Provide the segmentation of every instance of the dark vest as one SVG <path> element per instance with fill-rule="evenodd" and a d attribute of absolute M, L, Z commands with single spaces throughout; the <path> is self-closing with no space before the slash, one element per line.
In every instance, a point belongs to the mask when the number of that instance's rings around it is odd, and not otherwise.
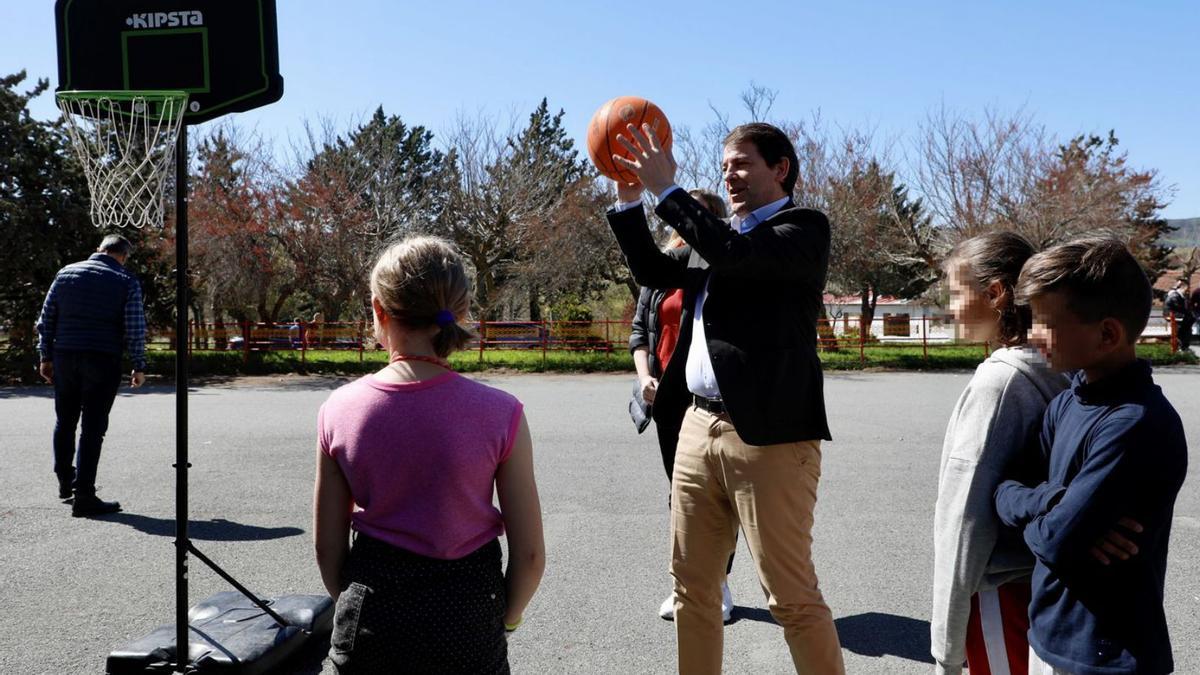
<path fill-rule="evenodd" d="M 116 354 L 122 354 L 124 335 L 124 311 L 131 284 L 136 284 L 137 280 L 111 257 L 97 252 L 87 260 L 69 265 L 60 270 L 55 281 L 55 300 L 57 307 L 57 318 L 54 346 L 56 351 L 92 351 Z"/>

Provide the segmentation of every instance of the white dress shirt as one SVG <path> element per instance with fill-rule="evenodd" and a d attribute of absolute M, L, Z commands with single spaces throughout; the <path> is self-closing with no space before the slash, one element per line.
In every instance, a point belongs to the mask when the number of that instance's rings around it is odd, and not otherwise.
<path fill-rule="evenodd" d="M 707 398 L 721 398 L 720 392 L 708 349 L 703 320 L 703 306 L 707 299 L 710 275 L 695 302 L 692 324 L 693 330 L 686 365 L 686 380 L 690 393 Z M 771 217 L 787 204 L 789 198 L 785 197 L 754 210 L 744 221 L 735 215 L 731 220 L 730 227 L 742 234 L 746 234 L 752 230 L 760 223 Z"/>

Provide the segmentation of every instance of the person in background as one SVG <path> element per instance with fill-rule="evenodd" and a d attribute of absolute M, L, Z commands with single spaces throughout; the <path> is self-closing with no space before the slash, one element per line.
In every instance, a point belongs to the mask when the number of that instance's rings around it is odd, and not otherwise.
<path fill-rule="evenodd" d="M 124 266 L 134 251 L 131 243 L 120 235 L 106 235 L 90 258 L 61 268 L 48 291 L 37 324 L 40 375 L 55 388 L 56 423 L 53 436 L 54 464 L 60 500 L 72 499 L 72 517 L 87 517 L 121 511 L 119 501 L 103 501 L 96 496 L 96 478 L 104 437 L 108 429 L 109 417 L 121 380 L 123 347 L 133 364 L 129 383 L 134 389 L 144 384 L 146 326 L 141 287 L 138 281 Z M 80 429 L 77 449 L 74 441 L 77 424 Z"/>
<path fill-rule="evenodd" d="M 1163 603 L 1169 539 L 1175 501 L 1187 473 L 1188 451 L 1181 418 L 1152 379 L 1150 363 L 1137 357 L 1134 344 L 1146 325 L 1153 298 L 1146 272 L 1121 241 L 1090 238 L 1060 245 L 1033 256 L 1025 265 L 1017 286 L 1018 302 L 1030 304 L 1034 321 L 1029 340 L 1059 372 L 1075 371 L 1070 388 L 1050 402 L 1030 461 L 1016 463 L 994 493 L 996 511 L 1002 522 L 1020 532 L 1036 560 L 1031 584 L 1029 670 L 1035 674 L 1092 673 L 1159 675 L 1173 672 L 1174 666 Z"/>
<path fill-rule="evenodd" d="M 631 411 L 647 409 L 653 405 L 658 383 L 674 351 L 679 337 L 684 293 L 682 289 L 655 289 L 641 287 L 631 329 L 630 346 L 637 373 L 637 385 L 631 403 Z M 664 468 L 669 482 L 672 474 L 679 431 L 678 425 L 666 423 L 655 424 L 656 434 Z M 689 193 L 715 216 L 723 220 L 729 217 L 724 201 L 714 192 L 693 188 Z M 733 600 L 727 580 L 722 583 L 722 618 L 727 624 L 732 618 Z M 659 617 L 673 621 L 675 597 L 673 592 L 660 604 Z M 672 230 L 664 250 L 670 251 L 687 245 L 676 231 Z M 732 569 L 734 554 L 730 553 L 726 571 L 727 576 Z M 649 417 L 643 413 L 634 417 L 648 421 Z M 645 429 L 639 425 L 639 434 Z"/>
<path fill-rule="evenodd" d="M 1067 378 L 1052 371 L 1040 353 L 1026 343 L 1031 320 L 1029 309 L 1016 303 L 1015 288 L 1022 267 L 1035 251 L 1027 239 L 1010 232 L 995 232 L 964 240 L 951 251 L 944 266 L 950 293 L 950 309 L 964 339 L 989 343 L 990 355 L 976 370 L 953 410 L 943 443 L 934 520 L 934 564 L 931 648 L 937 674 L 954 675 L 961 673 L 964 661 L 971 673 L 1026 675 L 1028 654 L 1028 609 L 1033 558 L 1022 542 L 1001 536 L 1005 528 L 996 516 L 992 496 L 1008 464 L 1020 454 L 1040 427 L 1046 404 L 1067 387 Z"/>
<path fill-rule="evenodd" d="M 304 344 L 306 338 L 302 320 L 298 317 L 295 317 L 292 322 L 288 324 L 287 328 L 288 342 L 291 349 L 300 349 Z"/>
<path fill-rule="evenodd" d="M 1192 340 L 1197 338 L 1197 329 L 1200 328 L 1200 299 L 1200 283 L 1193 285 L 1189 298 L 1189 309 L 1193 318 Z"/>
<path fill-rule="evenodd" d="M 1164 312 L 1168 318 L 1174 320 L 1176 336 L 1180 350 L 1187 351 L 1190 347 L 1192 326 L 1195 320 L 1194 310 L 1188 294 L 1188 279 L 1179 279 L 1173 289 L 1167 293 L 1164 303 Z"/>
<path fill-rule="evenodd" d="M 306 336 L 308 343 L 308 348 L 321 348 L 323 345 L 325 320 L 322 311 L 315 312 L 308 327 Z"/>

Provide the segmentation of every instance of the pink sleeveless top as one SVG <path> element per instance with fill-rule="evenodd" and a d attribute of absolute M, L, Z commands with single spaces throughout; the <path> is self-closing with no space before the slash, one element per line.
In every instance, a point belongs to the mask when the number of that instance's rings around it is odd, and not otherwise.
<path fill-rule="evenodd" d="M 510 394 L 450 372 L 432 379 L 414 383 L 386 383 L 370 374 L 335 390 L 321 407 L 318 417 L 319 448 L 338 463 L 348 482 L 354 500 L 353 529 L 417 554 L 440 559 L 462 558 L 504 532 L 500 511 L 493 504 L 496 470 L 510 455 L 522 414 L 522 404 Z"/>

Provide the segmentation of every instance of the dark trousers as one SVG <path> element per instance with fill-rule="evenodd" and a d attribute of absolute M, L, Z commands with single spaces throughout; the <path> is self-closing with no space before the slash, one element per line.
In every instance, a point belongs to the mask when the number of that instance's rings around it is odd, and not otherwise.
<path fill-rule="evenodd" d="M 1195 322 L 1195 317 L 1186 314 L 1184 317 L 1176 319 L 1176 329 L 1178 342 L 1181 349 L 1185 350 L 1189 349 L 1192 337 L 1192 329 Z"/>
<path fill-rule="evenodd" d="M 108 417 L 120 384 L 121 366 L 119 355 L 91 352 L 72 352 L 58 351 L 53 358 L 55 397 L 56 423 L 53 436 L 54 470 L 59 479 L 73 479 L 73 489 L 76 494 L 91 495 L 95 493 L 95 481 L 103 441 L 108 425 Z M 80 430 L 77 450 L 75 440 L 77 425 Z"/>

